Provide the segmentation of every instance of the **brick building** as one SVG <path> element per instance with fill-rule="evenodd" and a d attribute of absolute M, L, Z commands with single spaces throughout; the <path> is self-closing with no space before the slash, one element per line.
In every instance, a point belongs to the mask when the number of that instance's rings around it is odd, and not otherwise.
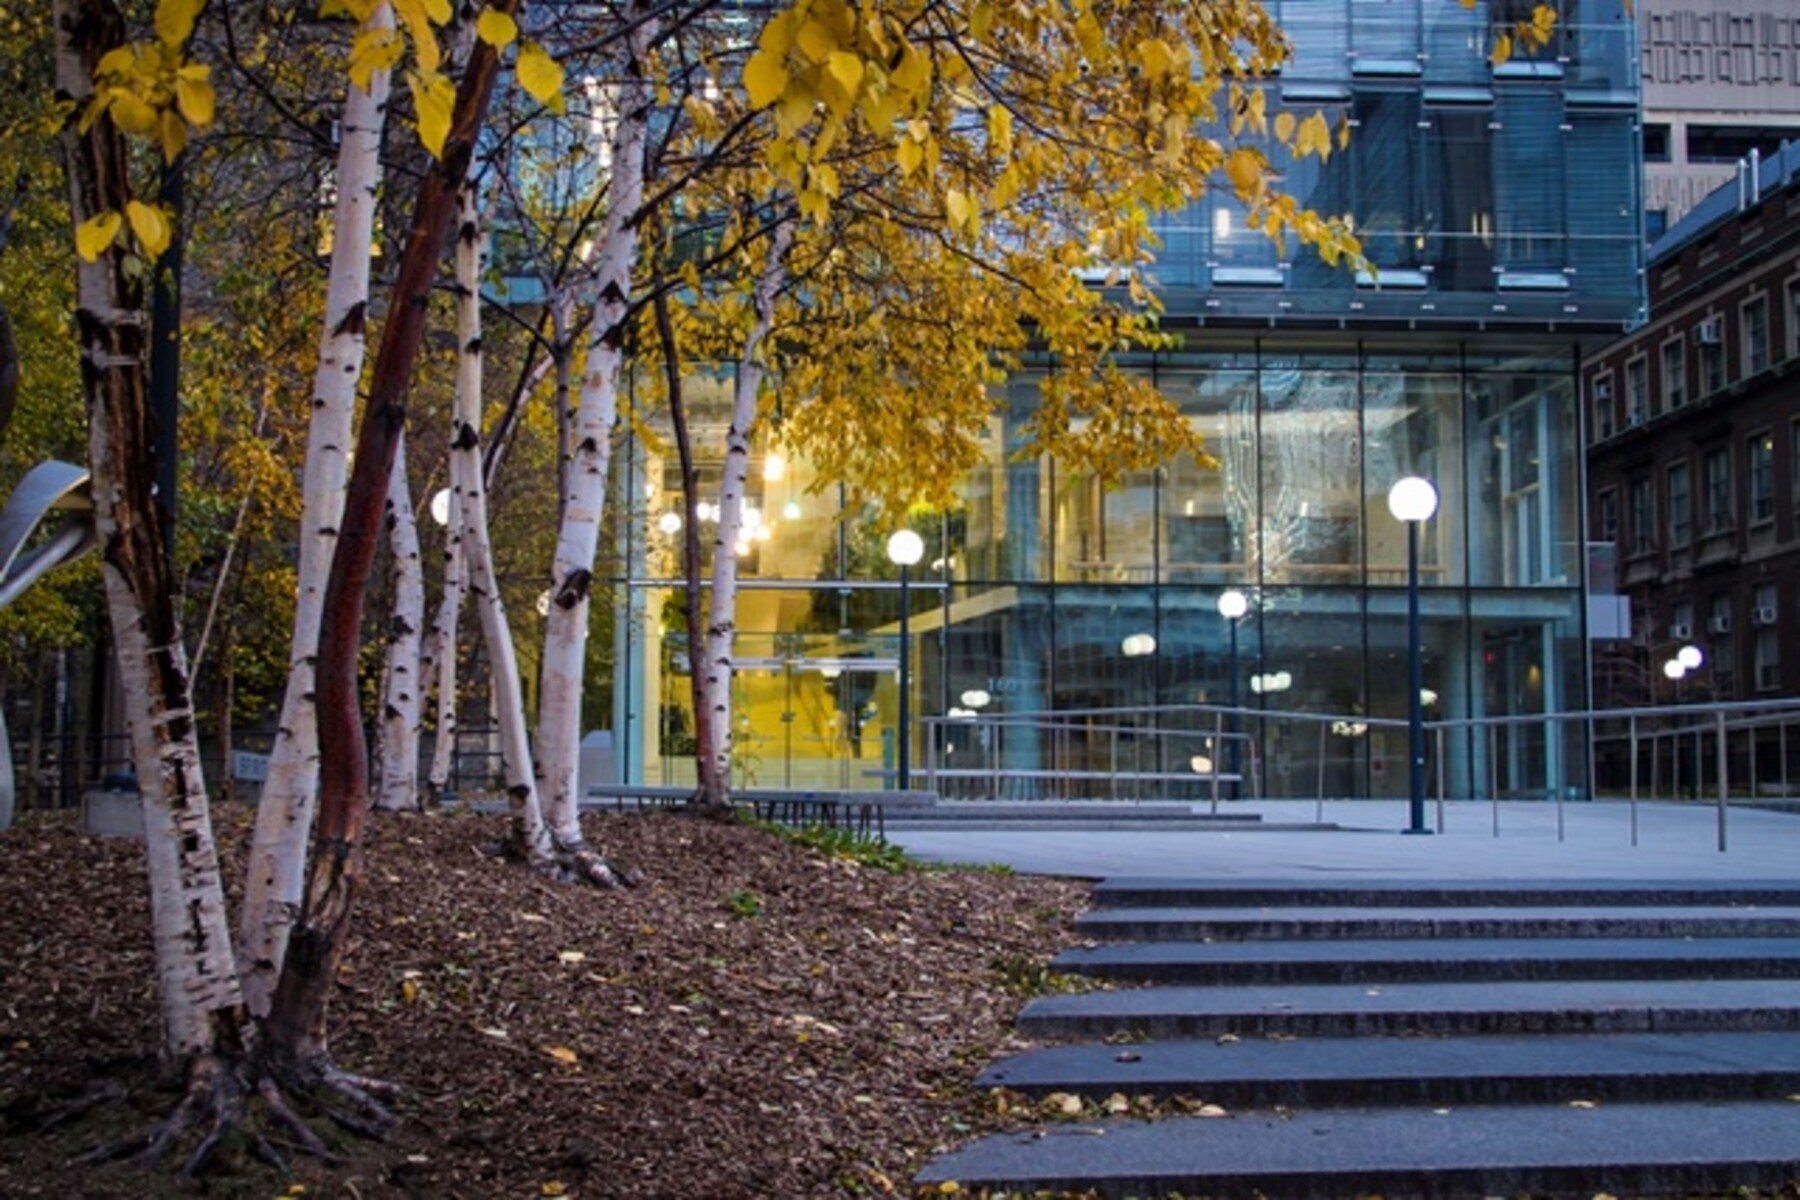
<path fill-rule="evenodd" d="M 1595 699 L 1602 706 L 1697 700 L 1759 700 L 1800 694 L 1800 358 L 1800 143 L 1742 172 L 1707 198 L 1652 248 L 1648 273 L 1650 321 L 1584 361 L 1583 378 L 1591 540 L 1613 550 L 1617 588 L 1630 599 L 1631 637 L 1595 644 Z M 1659 667 L 1676 649 L 1689 643 L 1704 651 L 1706 663 L 1678 692 Z M 1759 776 L 1770 779 L 1785 742 L 1771 729 L 1758 746 Z M 1786 747 L 1791 777 L 1800 745 Z"/>

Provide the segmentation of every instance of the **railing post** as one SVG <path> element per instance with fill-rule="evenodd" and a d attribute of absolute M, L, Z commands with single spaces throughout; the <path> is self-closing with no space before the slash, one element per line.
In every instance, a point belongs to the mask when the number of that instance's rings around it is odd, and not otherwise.
<path fill-rule="evenodd" d="M 1325 785 L 1328 723 L 1321 718 L 1319 725 L 1317 774 L 1317 786 L 1315 816 L 1315 824 L 1322 824 L 1322 811 Z"/>
<path fill-rule="evenodd" d="M 1222 713 L 1214 711 L 1214 733 L 1212 745 L 1212 753 L 1209 757 L 1212 778 L 1211 791 L 1211 814 L 1217 816 L 1220 793 L 1220 764 L 1223 747 L 1222 739 L 1223 721 Z"/>
<path fill-rule="evenodd" d="M 1637 719 L 1634 713 L 1628 720 L 1630 811 L 1630 821 L 1631 843 L 1634 847 L 1638 845 L 1638 751 Z"/>
<path fill-rule="evenodd" d="M 1490 726 L 1489 733 L 1486 739 L 1487 747 L 1486 761 L 1490 796 L 1492 825 L 1492 836 L 1498 839 L 1499 835 L 1498 755 L 1498 739 L 1494 737 L 1494 727 Z"/>
<path fill-rule="evenodd" d="M 1441 835 L 1444 831 L 1446 780 L 1445 751 L 1445 728 L 1440 724 L 1434 728 L 1436 763 L 1436 832 Z"/>
<path fill-rule="evenodd" d="M 1727 848 L 1728 750 L 1725 712 L 1719 709 L 1715 714 L 1715 753 L 1717 780 L 1717 804 L 1718 850 L 1723 853 Z M 1698 783 L 1698 761 L 1696 773 Z"/>

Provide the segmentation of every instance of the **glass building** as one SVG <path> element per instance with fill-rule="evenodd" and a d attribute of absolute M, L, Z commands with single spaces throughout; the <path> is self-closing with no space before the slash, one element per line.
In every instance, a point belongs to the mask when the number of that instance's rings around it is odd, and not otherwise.
<path fill-rule="evenodd" d="M 1222 195 L 1164 221 L 1155 276 L 1183 348 L 1130 360 L 1189 414 L 1217 466 L 1174 461 L 1111 492 L 1049 460 L 1016 457 L 1042 374 L 1027 370 L 1008 382 L 987 436 L 988 460 L 965 481 L 958 506 L 913 522 L 928 543 L 909 604 L 914 762 L 923 748 L 916 718 L 944 715 L 974 694 L 1005 713 L 1226 702 L 1235 664 L 1242 701 L 1285 710 L 1404 718 L 1406 702 L 1406 531 L 1386 510 L 1388 486 L 1408 473 L 1435 480 L 1442 506 L 1421 533 L 1424 669 L 1432 719 L 1529 715 L 1587 706 L 1581 416 L 1575 381 L 1583 347 L 1625 329 L 1642 314 L 1636 68 L 1632 23 L 1623 4 L 1566 3 L 1554 45 L 1529 60 L 1489 61 L 1493 24 L 1526 15 L 1529 5 L 1428 0 L 1286 0 L 1269 5 L 1297 47 L 1268 104 L 1349 126 L 1350 146 L 1325 162 L 1288 163 L 1283 186 L 1317 211 L 1352 213 L 1376 272 L 1359 275 L 1273 245 Z M 742 549 L 735 688 L 738 782 L 764 786 L 878 786 L 891 765 L 897 731 L 900 592 L 880 528 L 801 463 L 760 445 L 751 472 L 752 535 Z M 627 783 L 691 780 L 692 718 L 679 572 L 679 471 L 632 438 L 616 458 L 619 512 L 628 514 L 617 549 L 614 720 L 616 768 Z M 1585 794 L 1588 756 L 1580 736 L 1524 724 L 1455 736 L 1441 755 L 1451 796 Z M 1257 724 L 1269 795 L 1398 796 L 1406 790 L 1405 747 L 1390 731 L 1316 742 L 1272 721 Z M 729 399 L 728 376 L 690 381 L 702 481 L 716 483 Z M 1229 587 L 1250 597 L 1233 656 L 1216 600 Z M 1246 682 L 1277 677 L 1284 688 L 1256 693 Z"/>

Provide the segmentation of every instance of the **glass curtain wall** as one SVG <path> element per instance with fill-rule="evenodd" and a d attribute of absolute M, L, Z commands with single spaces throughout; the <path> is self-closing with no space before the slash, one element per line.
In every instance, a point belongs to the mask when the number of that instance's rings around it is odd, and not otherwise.
<path fill-rule="evenodd" d="M 984 763 L 1022 779 L 1113 764 L 1125 753 L 1172 754 L 1133 732 L 1156 721 L 1152 706 L 1240 704 L 1265 711 L 1247 747 L 1270 795 L 1399 796 L 1406 790 L 1404 738 L 1355 718 L 1402 719 L 1406 712 L 1406 531 L 1387 511 L 1388 486 L 1412 473 L 1437 483 L 1441 508 L 1422 530 L 1420 566 L 1427 718 L 1495 720 L 1430 750 L 1451 796 L 1582 794 L 1586 760 L 1575 732 L 1566 738 L 1520 718 L 1585 707 L 1573 358 L 1367 343 L 1320 349 L 1271 341 L 1216 352 L 1169 354 L 1141 364 L 1202 434 L 1209 455 L 1130 476 L 1118 490 L 1018 452 L 1041 376 L 1024 373 L 1006 385 L 1006 404 L 984 440 L 990 451 L 951 510 L 911 514 L 928 547 L 909 589 L 911 711 L 920 719 L 960 711 L 1022 715 L 1100 709 L 1112 715 L 1056 746 L 986 728 L 898 729 L 900 588 L 874 516 L 768 443 L 754 447 L 751 474 L 752 535 L 737 549 L 744 583 L 737 610 L 736 767 L 741 785 L 869 788 L 891 784 L 898 737 L 911 736 L 914 762 Z M 693 713 L 680 560 L 681 479 L 672 462 L 632 436 L 621 453 L 623 605 L 614 710 L 631 782 L 684 783 L 692 778 Z M 703 497 L 716 486 L 730 380 L 712 376 L 689 388 Z M 1233 637 L 1217 598 L 1231 587 L 1250 601 Z M 1296 714 L 1332 714 L 1346 720 L 1324 725 Z"/>

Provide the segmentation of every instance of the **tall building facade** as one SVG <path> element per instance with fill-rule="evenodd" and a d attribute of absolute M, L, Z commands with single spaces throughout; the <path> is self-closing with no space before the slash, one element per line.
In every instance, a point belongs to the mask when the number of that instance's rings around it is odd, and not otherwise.
<path fill-rule="evenodd" d="M 886 772 L 898 737 L 926 756 L 917 720 L 971 705 L 1012 714 L 1240 700 L 1283 711 L 1405 716 L 1407 535 L 1385 505 L 1389 485 L 1408 473 L 1434 479 L 1443 503 L 1422 534 L 1424 679 L 1433 719 L 1521 716 L 1583 708 L 1588 702 L 1579 366 L 1584 345 L 1615 336 L 1642 314 L 1635 32 L 1624 4 L 1579 6 L 1543 56 L 1491 63 L 1491 28 L 1527 11 L 1497 0 L 1467 9 L 1453 0 L 1280 0 L 1269 5 L 1296 44 L 1267 104 L 1349 125 L 1348 150 L 1284 166 L 1284 186 L 1315 210 L 1352 213 L 1375 271 L 1358 275 L 1269 243 L 1222 194 L 1164 221 L 1155 273 L 1180 350 L 1132 358 L 1195 422 L 1218 466 L 1173 461 L 1112 491 L 1047 459 L 1016 456 L 1043 374 L 1028 369 L 1005 386 L 983 466 L 968 476 L 959 505 L 914 521 L 929 546 L 912 579 L 908 653 L 913 729 L 897 729 L 900 591 L 874 521 L 799 463 L 757 447 L 736 646 L 739 778 L 763 785 L 870 785 Z M 691 778 L 687 648 L 679 609 L 679 473 L 636 439 L 618 457 L 624 529 L 615 582 L 627 595 L 616 632 L 615 757 L 626 780 L 656 783 Z M 1405 748 L 1393 735 L 1346 722 L 1327 737 L 1274 720 L 1254 724 L 1270 794 L 1399 795 L 1406 789 Z M 1441 753 L 1447 788 L 1455 795 L 1582 794 L 1588 777 L 1580 734 L 1527 724 L 1459 729 Z M 722 445 L 729 379 L 693 380 L 698 439 Z M 1217 610 L 1222 590 L 1244 591 L 1250 610 L 1233 628 Z"/>
<path fill-rule="evenodd" d="M 1774 155 L 1785 141 L 1800 141 L 1800 11 L 1785 0 L 1640 0 L 1636 12 L 1639 29 L 1644 135 L 1645 219 L 1652 242 L 1685 216 L 1698 202 L 1739 173 L 1741 163 Z M 1753 169 L 1744 169 L 1746 188 L 1754 188 Z"/>
<path fill-rule="evenodd" d="M 1590 358 L 1583 371 L 1589 418 L 1590 531 L 1594 541 L 1613 547 L 1620 590 L 1631 602 L 1631 636 L 1603 646 L 1595 656 L 1597 691 L 1605 704 L 1675 703 L 1684 697 L 1746 701 L 1793 696 L 1800 686 L 1800 476 L 1800 144 L 1766 162 L 1757 193 L 1742 192 L 1734 180 L 1706 199 L 1656 245 L 1649 269 L 1650 322 Z M 1678 688 L 1657 670 L 1681 646 L 1700 647 L 1705 665 Z M 1786 739 L 1772 728 L 1759 740 L 1759 778 L 1776 779 Z M 1617 746 L 1602 749 L 1602 767 L 1623 754 Z M 1800 770 L 1800 744 L 1794 745 L 1789 764 Z"/>

